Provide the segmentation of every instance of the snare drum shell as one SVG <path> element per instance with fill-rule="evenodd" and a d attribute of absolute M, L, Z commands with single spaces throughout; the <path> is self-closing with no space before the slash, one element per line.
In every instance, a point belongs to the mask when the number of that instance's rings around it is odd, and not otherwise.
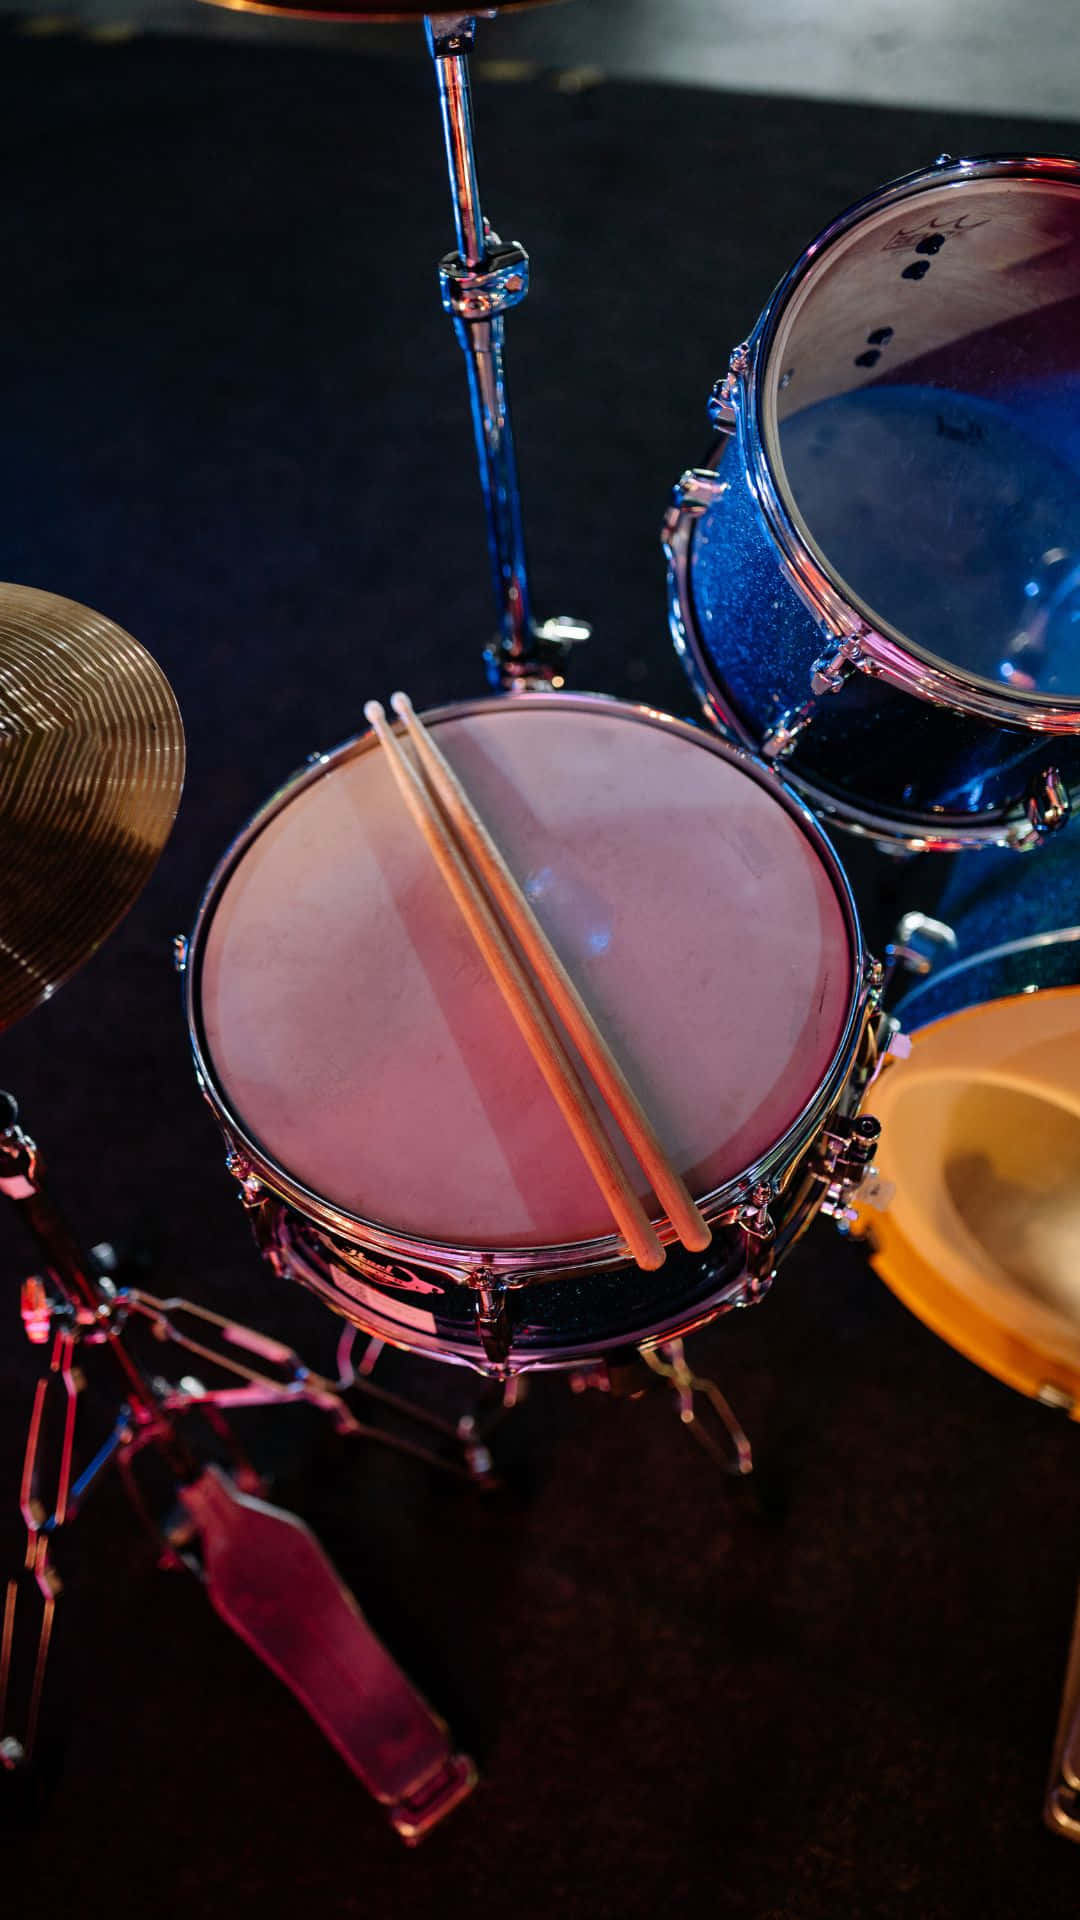
<path fill-rule="evenodd" d="M 835 693 L 822 696 L 782 770 L 816 807 L 867 833 L 880 821 L 885 837 L 948 838 L 981 829 L 989 835 L 1023 819 L 1028 786 L 1048 767 L 1055 768 L 1073 793 L 1080 789 L 1080 736 L 1038 734 L 932 704 L 858 671 Z M 713 453 L 722 491 L 690 527 L 687 565 L 672 574 L 672 626 L 675 642 L 708 713 L 719 713 L 739 739 L 757 750 L 782 715 L 798 710 L 809 698 L 812 671 L 826 644 L 822 631 L 785 575 L 752 490 L 737 440 L 729 437 Z"/>
<path fill-rule="evenodd" d="M 504 1296 L 510 1349 L 505 1372 L 561 1370 L 684 1337 L 730 1309 L 748 1304 L 766 1289 L 747 1272 L 746 1246 L 740 1229 L 719 1227 L 705 1259 L 674 1246 L 657 1273 L 623 1265 L 616 1271 L 582 1273 L 509 1289 Z M 258 1237 L 280 1273 L 312 1290 L 337 1313 L 372 1337 L 483 1372 L 492 1370 L 478 1327 L 475 1292 L 434 1269 L 370 1259 L 358 1246 L 326 1233 L 280 1202 L 270 1200 Z M 769 1257 L 781 1261 L 816 1216 L 824 1185 L 812 1172 L 813 1142 L 793 1168 L 770 1209 L 777 1231 Z"/>

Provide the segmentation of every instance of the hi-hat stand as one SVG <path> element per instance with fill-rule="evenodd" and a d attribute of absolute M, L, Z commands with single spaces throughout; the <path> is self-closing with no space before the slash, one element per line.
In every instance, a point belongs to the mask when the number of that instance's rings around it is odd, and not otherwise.
<path fill-rule="evenodd" d="M 426 20 L 427 39 L 437 76 L 458 249 L 441 260 L 439 271 L 443 302 L 465 355 L 480 476 L 487 517 L 490 556 L 499 621 L 497 636 L 485 654 L 489 677 L 496 689 L 514 692 L 542 685 L 562 685 L 569 647 L 590 637 L 587 624 L 561 615 L 536 624 L 531 609 L 518 478 L 504 363 L 504 315 L 527 296 L 530 259 L 518 242 L 503 242 L 483 218 L 479 196 L 469 64 L 477 24 L 473 14 L 433 12 Z"/>

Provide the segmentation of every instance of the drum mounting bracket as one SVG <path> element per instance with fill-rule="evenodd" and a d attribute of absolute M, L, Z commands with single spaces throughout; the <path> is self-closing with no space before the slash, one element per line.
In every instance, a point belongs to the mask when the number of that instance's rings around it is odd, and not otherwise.
<path fill-rule="evenodd" d="M 756 1301 L 768 1288 L 775 1273 L 775 1253 L 776 1226 L 770 1209 L 774 1194 L 773 1186 L 766 1181 L 753 1188 L 741 1206 L 738 1216 L 738 1225 L 743 1237 L 746 1271 L 742 1305 Z"/>
<path fill-rule="evenodd" d="M 809 698 L 799 707 L 781 711 L 761 741 L 761 752 L 769 762 L 786 758 L 814 719 L 820 697 L 840 692 L 854 672 L 865 669 L 866 659 L 862 644 L 863 632 L 861 628 L 857 633 L 841 637 L 829 634 L 830 644 L 814 662 L 811 669 Z"/>
<path fill-rule="evenodd" d="M 1049 764 L 1034 777 L 1029 786 L 1025 801 L 1027 831 L 1022 829 L 1017 838 L 1018 844 L 1024 841 L 1034 845 L 1050 834 L 1059 831 L 1068 821 L 1072 809 L 1069 792 L 1057 768 Z"/>
<path fill-rule="evenodd" d="M 731 435 L 735 429 L 737 421 L 737 398 L 740 383 L 748 375 L 750 363 L 750 351 L 749 342 L 742 342 L 734 349 L 731 355 L 728 372 L 716 383 L 711 393 L 707 408 L 710 422 L 716 431 L 722 434 Z"/>
<path fill-rule="evenodd" d="M 880 1122 L 870 1114 L 849 1118 L 835 1115 L 821 1137 L 819 1151 L 819 1175 L 827 1189 L 820 1210 L 824 1215 L 834 1218 L 843 1232 L 852 1216 L 849 1201 L 873 1169 L 872 1163 L 881 1131 Z"/>

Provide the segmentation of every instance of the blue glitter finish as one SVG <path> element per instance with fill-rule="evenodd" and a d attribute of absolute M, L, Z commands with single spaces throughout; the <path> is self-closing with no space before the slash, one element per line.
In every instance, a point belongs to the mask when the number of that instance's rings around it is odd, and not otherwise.
<path fill-rule="evenodd" d="M 1060 386 L 1033 383 L 1006 405 L 966 392 L 900 381 L 840 393 L 790 414 L 779 431 L 787 483 L 818 549 L 847 591 L 886 625 L 932 656 L 1000 688 L 1070 698 L 1080 695 L 1080 625 L 1076 582 L 1080 556 L 1080 473 L 1046 438 L 1045 428 Z M 1028 431 L 1029 408 L 1042 431 Z"/>
<path fill-rule="evenodd" d="M 1049 764 L 1056 765 L 1070 790 L 1080 793 L 1080 736 L 1041 736 L 935 706 L 856 673 L 839 693 L 821 698 L 812 723 L 785 764 L 785 770 L 843 805 L 890 819 L 911 830 L 988 825 L 1021 808 L 1030 780 Z M 808 697 L 811 668 L 825 646 L 822 633 L 785 577 L 749 485 L 739 450 L 733 440 L 725 446 L 718 469 L 726 489 L 693 527 L 690 563 L 691 613 L 717 696 L 758 743 L 784 711 L 799 708 Z"/>
<path fill-rule="evenodd" d="M 950 925 L 957 936 L 956 955 L 904 995 L 894 1008 L 905 1030 L 913 1031 L 948 1014 L 1031 989 L 1080 985 L 1080 835 L 1067 833 L 1033 853 L 1019 857 L 1012 851 L 987 851 L 974 860 L 963 853 L 955 857 L 952 873 L 933 915 Z"/>

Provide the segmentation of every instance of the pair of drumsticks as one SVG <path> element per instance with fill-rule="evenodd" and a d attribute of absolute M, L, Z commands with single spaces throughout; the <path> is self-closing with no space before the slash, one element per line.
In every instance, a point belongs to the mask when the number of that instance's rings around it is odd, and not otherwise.
<path fill-rule="evenodd" d="M 390 703 L 415 749 L 418 765 L 413 765 L 379 702 L 368 702 L 363 712 L 386 753 L 396 783 L 437 864 L 439 871 L 538 1065 L 638 1267 L 653 1271 L 663 1263 L 666 1252 L 610 1141 L 541 993 L 547 995 L 686 1248 L 701 1252 L 710 1242 L 711 1232 L 554 948 L 465 790 L 405 694 L 395 692 Z M 520 948 L 533 972 L 531 977 L 516 950 Z"/>

